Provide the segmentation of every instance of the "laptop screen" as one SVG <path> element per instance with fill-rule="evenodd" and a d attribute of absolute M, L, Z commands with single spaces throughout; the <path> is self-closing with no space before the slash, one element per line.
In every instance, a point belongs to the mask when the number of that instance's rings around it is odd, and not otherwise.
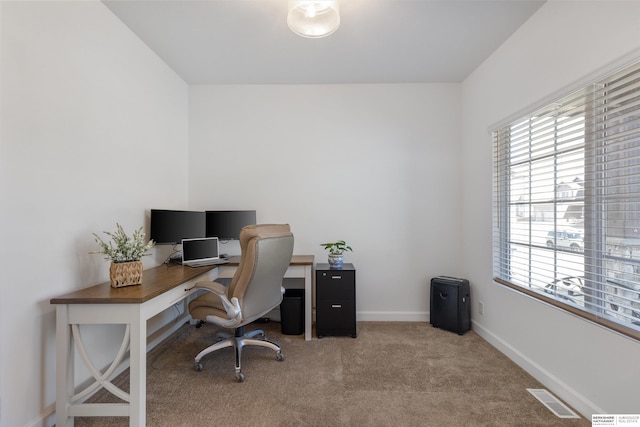
<path fill-rule="evenodd" d="M 208 238 L 202 238 L 182 239 L 182 261 L 183 265 L 195 265 L 202 264 L 219 259 L 219 242 L 217 237 L 212 237 Z"/>

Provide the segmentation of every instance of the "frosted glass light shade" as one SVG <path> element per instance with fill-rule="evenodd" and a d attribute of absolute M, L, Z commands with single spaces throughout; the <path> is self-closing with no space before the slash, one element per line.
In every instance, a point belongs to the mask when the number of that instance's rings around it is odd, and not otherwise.
<path fill-rule="evenodd" d="M 311 38 L 318 38 L 328 36 L 337 30 L 340 24 L 339 7 L 337 0 L 289 0 L 289 10 L 287 20 L 289 28 L 295 33 L 301 36 Z"/>

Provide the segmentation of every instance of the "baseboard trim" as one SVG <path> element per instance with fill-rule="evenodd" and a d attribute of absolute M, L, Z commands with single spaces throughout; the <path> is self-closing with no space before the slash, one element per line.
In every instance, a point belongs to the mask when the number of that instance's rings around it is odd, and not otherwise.
<path fill-rule="evenodd" d="M 26 424 L 26 426 L 33 427 L 56 427 L 55 410 L 55 403 L 45 408 L 44 412 L 36 419 Z"/>
<path fill-rule="evenodd" d="M 472 330 L 505 355 L 541 383 L 553 393 L 578 412 L 589 421 L 592 414 L 602 414 L 606 412 L 574 389 L 569 386 L 541 366 L 513 347 L 489 330 L 485 328 L 479 323 L 472 321 Z"/>
<path fill-rule="evenodd" d="M 400 312 L 378 311 L 360 311 L 356 313 L 356 321 L 385 321 L 392 322 L 397 321 L 420 322 L 429 322 L 429 316 L 428 312 L 408 312 L 404 311 Z"/>

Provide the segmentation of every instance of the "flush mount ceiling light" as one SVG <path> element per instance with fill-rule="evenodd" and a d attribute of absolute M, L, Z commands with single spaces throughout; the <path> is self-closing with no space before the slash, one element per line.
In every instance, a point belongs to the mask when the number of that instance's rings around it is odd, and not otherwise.
<path fill-rule="evenodd" d="M 287 20 L 289 28 L 295 33 L 301 36 L 311 38 L 319 38 L 327 36 L 331 34 L 337 30 L 340 24 L 339 8 L 337 0 L 289 0 L 289 10 Z"/>

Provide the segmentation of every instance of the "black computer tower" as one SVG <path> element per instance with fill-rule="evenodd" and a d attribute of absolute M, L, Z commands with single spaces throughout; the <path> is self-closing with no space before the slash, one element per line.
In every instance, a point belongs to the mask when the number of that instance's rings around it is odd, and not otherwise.
<path fill-rule="evenodd" d="M 471 329 L 470 300 L 469 280 L 443 276 L 431 278 L 430 303 L 430 322 L 432 326 L 458 333 L 460 335 Z"/>

